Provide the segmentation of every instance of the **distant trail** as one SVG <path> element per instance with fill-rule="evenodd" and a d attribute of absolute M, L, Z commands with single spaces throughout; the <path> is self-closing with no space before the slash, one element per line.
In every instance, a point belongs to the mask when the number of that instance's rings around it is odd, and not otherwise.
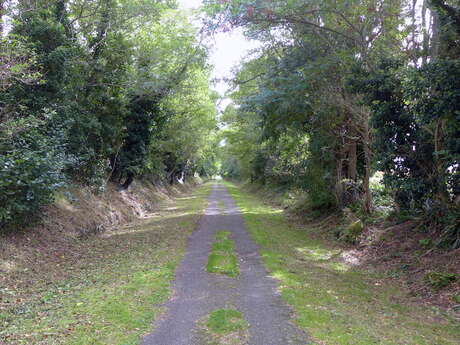
<path fill-rule="evenodd" d="M 214 310 L 229 307 L 239 309 L 250 324 L 250 336 L 249 345 L 302 345 L 309 344 L 307 335 L 290 322 L 291 312 L 277 292 L 277 282 L 269 277 L 261 261 L 257 246 L 246 231 L 240 211 L 223 184 L 214 184 L 210 199 L 210 204 L 198 227 L 190 238 L 185 256 L 176 273 L 176 279 L 173 286 L 173 298 L 165 304 L 167 311 L 162 319 L 157 322 L 154 332 L 143 338 L 142 345 L 201 345 L 194 336 L 195 322 L 204 317 Z M 229 231 L 235 243 L 241 274 L 237 279 L 221 275 L 207 273 L 205 268 L 212 243 L 216 232 L 222 230 Z M 225 203 L 225 212 L 219 212 L 218 201 Z"/>

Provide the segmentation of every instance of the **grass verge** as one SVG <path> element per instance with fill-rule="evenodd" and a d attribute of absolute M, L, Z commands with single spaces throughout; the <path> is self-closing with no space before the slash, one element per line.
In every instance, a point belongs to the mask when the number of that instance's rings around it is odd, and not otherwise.
<path fill-rule="evenodd" d="M 61 344 L 84 345 L 125 345 L 138 344 L 141 335 L 150 330 L 152 323 L 162 311 L 157 305 L 169 298 L 170 286 L 176 266 L 182 258 L 186 244 L 186 240 L 195 227 L 205 207 L 211 184 L 207 184 L 196 189 L 193 193 L 176 198 L 174 202 L 163 202 L 148 219 L 81 241 L 78 254 L 69 259 L 64 259 L 55 266 L 44 267 L 37 265 L 31 270 L 18 273 L 17 286 L 7 288 L 9 301 L 2 301 L 2 306 L 7 306 L 0 314 L 0 344 L 17 345 L 53 345 Z M 48 278 L 55 276 L 47 273 L 51 270 L 72 272 L 71 277 L 59 281 Z M 22 291 L 21 282 L 27 280 L 33 280 L 26 291 Z"/>
<path fill-rule="evenodd" d="M 295 309 L 297 324 L 308 332 L 317 343 L 333 345 L 455 345 L 460 343 L 460 323 L 450 318 L 438 310 L 411 303 L 405 290 L 384 280 L 381 275 L 350 266 L 341 260 L 338 254 L 339 250 L 329 243 L 317 239 L 312 235 L 315 229 L 291 224 L 285 217 L 281 209 L 264 204 L 257 196 L 243 191 L 231 183 L 225 183 L 242 211 L 246 226 L 252 237 L 261 247 L 261 253 L 264 262 L 273 277 L 278 278 L 282 297 Z"/>
<path fill-rule="evenodd" d="M 237 277 L 239 274 L 239 267 L 237 257 L 234 251 L 234 241 L 229 239 L 230 232 L 223 231 L 219 231 L 216 235 L 216 242 L 213 243 L 212 247 L 211 252 L 208 258 L 208 262 L 206 268 L 207 272 L 212 273 L 218 273 L 227 275 L 231 277 Z"/>

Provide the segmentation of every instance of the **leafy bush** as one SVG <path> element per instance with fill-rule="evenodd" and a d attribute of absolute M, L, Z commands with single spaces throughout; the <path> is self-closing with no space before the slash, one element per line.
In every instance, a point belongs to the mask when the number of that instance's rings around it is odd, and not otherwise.
<path fill-rule="evenodd" d="M 422 215 L 430 227 L 437 229 L 444 228 L 441 243 L 454 249 L 460 247 L 460 237 L 456 201 L 459 197 L 460 125 L 460 73 L 460 60 L 436 59 L 420 67 L 409 67 L 400 61 L 392 59 L 383 59 L 377 68 L 371 72 L 358 69 L 349 81 L 350 89 L 364 96 L 364 101 L 372 111 L 371 122 L 374 129 L 374 142 L 376 167 L 384 173 L 383 180 L 385 190 L 374 194 L 377 203 L 385 203 L 389 193 L 394 200 L 398 211 Z"/>
<path fill-rule="evenodd" d="M 64 149 L 65 145 L 60 135 L 49 135 L 58 130 L 50 125 L 55 114 L 47 112 L 41 119 L 34 117 L 12 121 L 2 126 L 0 130 L 0 205 L 0 228 L 4 231 L 15 229 L 30 223 L 36 216 L 39 209 L 53 200 L 53 192 L 64 185 L 65 179 L 63 172 L 68 162 Z"/>

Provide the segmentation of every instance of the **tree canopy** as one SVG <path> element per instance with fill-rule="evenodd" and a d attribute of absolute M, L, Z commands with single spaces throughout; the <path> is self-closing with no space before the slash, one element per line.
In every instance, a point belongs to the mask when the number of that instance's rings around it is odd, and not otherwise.
<path fill-rule="evenodd" d="M 20 227 L 38 215 L 41 207 L 51 201 L 56 190 L 75 182 L 91 185 L 96 191 L 103 189 L 110 179 L 126 189 L 136 178 L 164 179 L 172 183 L 196 173 L 215 174 L 215 159 L 212 142 L 213 133 L 216 129 L 216 94 L 210 87 L 210 67 L 207 63 L 208 50 L 191 18 L 177 8 L 175 1 L 163 0 L 148 1 L 102 0 L 39 0 L 27 2 L 2 2 L 1 17 L 2 27 L 0 59 L 1 63 L 0 86 L 0 167 L 0 226 L 4 229 Z"/>
<path fill-rule="evenodd" d="M 420 214 L 432 227 L 445 229 L 439 242 L 454 247 L 460 246 L 459 214 L 459 166 L 460 110 L 458 4 L 453 1 L 361 1 L 325 1 L 305 0 L 283 1 L 230 0 L 226 1 L 206 1 L 209 25 L 216 29 L 227 30 L 232 27 L 242 27 L 248 37 L 260 40 L 263 45 L 256 56 L 241 64 L 233 79 L 234 89 L 230 96 L 234 103 L 224 114 L 226 146 L 224 150 L 223 174 L 286 188 L 298 188 L 306 192 L 311 210 L 332 211 L 359 205 L 367 215 L 375 211 L 381 193 L 392 200 L 394 211 Z M 376 172 L 383 173 L 384 191 L 373 188 L 371 178 Z"/>
<path fill-rule="evenodd" d="M 55 191 L 71 183 L 87 184 L 100 191 L 110 180 L 125 189 L 137 178 L 150 178 L 174 183 L 194 175 L 212 176 L 219 173 L 225 176 L 305 192 L 309 209 L 316 213 L 334 212 L 353 207 L 368 215 L 389 204 L 393 212 L 417 214 L 430 227 L 441 230 L 440 243 L 453 247 L 460 247 L 460 199 L 459 176 L 460 142 L 460 9 L 454 0 L 349 0 L 345 1 L 293 0 L 205 0 L 200 17 L 205 24 L 198 29 L 198 20 L 179 10 L 174 0 L 36 0 L 32 1 L 2 1 L 0 8 L 0 204 L 0 227 L 16 228 L 38 214 L 42 206 L 52 201 Z M 207 37 L 218 31 L 227 31 L 240 27 L 247 37 L 260 41 L 260 48 L 238 66 L 231 80 L 230 105 L 219 115 L 216 107 L 220 97 L 212 88 Z M 378 187 L 373 185 L 376 175 L 384 177 Z"/>

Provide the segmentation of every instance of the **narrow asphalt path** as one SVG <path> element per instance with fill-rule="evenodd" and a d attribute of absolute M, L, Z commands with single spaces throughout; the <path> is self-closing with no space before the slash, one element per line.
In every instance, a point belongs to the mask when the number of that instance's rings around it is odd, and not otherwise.
<path fill-rule="evenodd" d="M 197 321 L 217 309 L 226 308 L 237 308 L 250 324 L 250 334 L 249 345 L 309 345 L 308 336 L 291 323 L 292 313 L 278 294 L 276 281 L 269 277 L 262 263 L 257 246 L 246 231 L 241 214 L 234 201 L 223 184 L 216 183 L 213 187 L 210 197 L 210 204 L 195 231 L 190 238 L 184 259 L 178 268 L 173 286 L 173 298 L 165 304 L 166 314 L 156 323 L 154 332 L 144 337 L 142 345 L 202 345 L 196 336 L 195 327 Z M 231 237 L 235 242 L 241 272 L 238 278 L 231 278 L 223 275 L 207 273 L 205 267 L 216 232 L 223 230 L 231 232 Z M 225 210 L 219 210 L 218 202 L 224 202 Z"/>

